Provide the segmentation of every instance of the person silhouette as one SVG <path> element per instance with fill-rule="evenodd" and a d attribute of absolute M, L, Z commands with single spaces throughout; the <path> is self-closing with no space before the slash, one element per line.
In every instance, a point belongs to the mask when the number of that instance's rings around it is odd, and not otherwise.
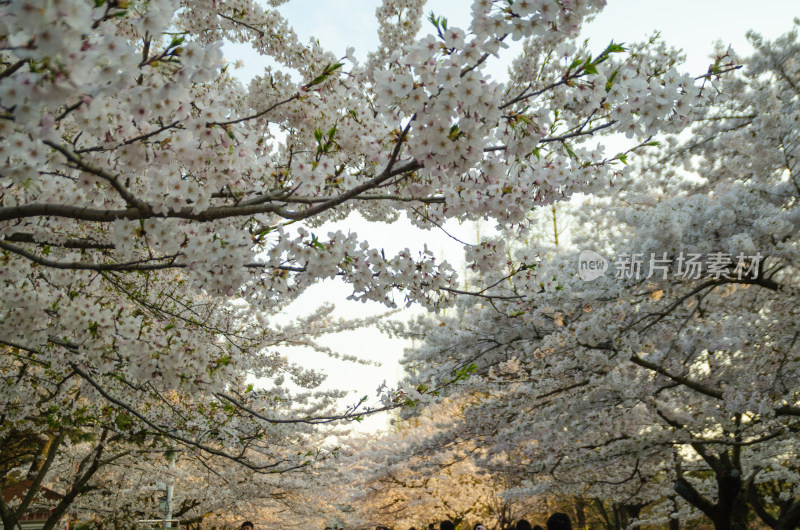
<path fill-rule="evenodd" d="M 548 519 L 546 524 L 547 526 L 547 530 L 572 530 L 571 520 L 569 518 L 567 514 L 558 512 L 551 515 Z"/>
<path fill-rule="evenodd" d="M 515 530 L 532 530 L 532 526 L 531 526 L 530 522 L 525 519 L 521 519 L 516 523 Z"/>

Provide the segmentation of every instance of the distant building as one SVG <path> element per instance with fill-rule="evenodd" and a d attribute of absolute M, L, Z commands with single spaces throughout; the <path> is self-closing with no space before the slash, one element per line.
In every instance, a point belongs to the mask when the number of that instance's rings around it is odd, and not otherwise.
<path fill-rule="evenodd" d="M 27 512 L 20 518 L 19 525 L 22 530 L 34 530 L 41 529 L 52 512 L 52 508 L 48 508 L 47 505 L 54 505 L 62 499 L 63 495 L 44 487 L 40 487 L 36 500 L 32 502 Z M 15 501 L 19 502 L 23 499 L 33 484 L 33 480 L 28 479 L 3 489 L 2 492 L 3 501 L 7 503 Z M 3 529 L 2 521 L 0 521 L 0 529 Z"/>

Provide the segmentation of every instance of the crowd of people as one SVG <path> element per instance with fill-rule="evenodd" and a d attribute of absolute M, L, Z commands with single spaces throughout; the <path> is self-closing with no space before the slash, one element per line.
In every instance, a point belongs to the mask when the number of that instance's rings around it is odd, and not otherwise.
<path fill-rule="evenodd" d="M 572 526 L 571 521 L 567 514 L 558 512 L 551 515 L 548 519 L 546 525 L 547 530 L 572 530 Z M 532 525 L 527 519 L 521 519 L 512 527 L 508 527 L 507 530 L 545 530 L 541 525 Z M 456 525 L 450 520 L 439 522 L 438 530 L 456 530 Z M 481 523 L 476 523 L 471 530 L 487 530 L 487 527 Z M 436 525 L 433 523 L 428 525 L 428 530 L 437 530 Z M 390 528 L 379 526 L 375 530 L 390 530 Z M 328 527 L 326 530 L 339 530 Z M 418 530 L 413 527 L 408 530 Z"/>
<path fill-rule="evenodd" d="M 572 530 L 572 526 L 571 521 L 567 514 L 558 512 L 551 515 L 546 522 L 546 526 L 547 530 Z M 541 525 L 533 525 L 525 519 L 520 519 L 513 528 L 509 526 L 507 530 L 545 530 Z M 438 530 L 456 530 L 456 525 L 452 521 L 446 520 L 438 523 Z M 241 525 L 240 530 L 254 530 L 254 523 L 247 521 Z M 473 530 L 487 530 L 486 526 L 480 523 L 476 523 L 473 527 Z M 340 527 L 335 527 L 327 526 L 324 530 L 345 530 Z M 428 525 L 427 530 L 437 530 L 435 522 Z M 377 526 L 375 530 L 390 530 L 390 528 L 383 526 Z M 414 526 L 408 530 L 417 530 Z"/>

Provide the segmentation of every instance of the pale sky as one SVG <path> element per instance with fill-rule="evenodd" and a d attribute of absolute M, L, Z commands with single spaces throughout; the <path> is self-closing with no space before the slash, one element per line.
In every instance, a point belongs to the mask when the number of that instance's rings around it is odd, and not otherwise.
<path fill-rule="evenodd" d="M 731 45 L 742 56 L 748 56 L 751 50 L 744 33 L 752 29 L 771 39 L 791 30 L 793 18 L 800 16 L 800 3 L 796 0 L 763 0 L 759 2 L 740 0 L 609 0 L 605 10 L 584 28 L 584 34 L 598 51 L 612 40 L 618 43 L 642 41 L 658 29 L 668 44 L 684 50 L 688 57 L 683 70 L 696 75 L 704 74 L 711 62 L 709 56 L 716 40 Z M 363 59 L 378 43 L 374 13 L 377 0 L 293 0 L 280 8 L 304 43 L 314 35 L 326 49 L 343 56 L 348 46 L 356 47 L 356 56 Z M 316 354 L 292 351 L 293 360 L 324 369 L 329 375 L 325 387 L 353 390 L 353 399 L 365 394 L 374 399 L 377 386 L 385 379 L 391 386 L 401 375 L 397 362 L 405 346 L 403 342 L 390 340 L 373 329 L 343 334 L 329 341 L 332 348 L 384 363 L 381 367 L 354 365 L 331 360 Z M 355 232 L 375 245 L 384 247 L 388 256 L 406 247 L 415 251 L 425 244 L 461 271 L 463 260 L 460 246 L 440 232 L 423 232 L 407 226 L 371 224 L 358 219 L 336 225 Z M 314 288 L 290 307 L 290 312 L 307 313 L 324 300 L 336 303 L 338 316 L 357 317 L 385 311 L 384 307 L 375 303 L 362 304 L 345 300 L 349 290 L 337 282 L 329 281 Z M 429 0 L 425 9 L 447 17 L 451 26 L 468 27 L 471 0 Z M 228 59 L 241 59 L 246 65 L 236 73 L 245 82 L 262 72 L 264 60 L 245 47 L 228 45 L 224 48 Z M 447 227 L 465 241 L 475 241 L 475 228 L 471 226 Z M 501 79 L 512 55 L 507 53 L 503 61 L 496 61 L 490 65 L 490 72 Z M 381 415 L 364 422 L 361 429 L 378 429 L 385 425 L 386 417 Z M 432 26 L 425 21 L 421 36 L 431 32 Z M 296 359 L 294 355 L 303 355 L 304 360 Z M 327 230 L 316 230 L 324 235 Z"/>

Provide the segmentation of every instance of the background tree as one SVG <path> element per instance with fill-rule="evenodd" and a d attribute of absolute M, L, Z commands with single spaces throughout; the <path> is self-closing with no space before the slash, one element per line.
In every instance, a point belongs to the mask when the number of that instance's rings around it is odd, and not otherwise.
<path fill-rule="evenodd" d="M 554 251 L 545 247 L 522 248 L 512 255 L 513 279 L 498 270 L 498 254 L 474 254 L 474 267 L 482 272 L 486 304 L 464 303 L 457 315 L 412 325 L 408 333 L 425 341 L 405 359 L 414 383 L 427 385 L 470 367 L 477 374 L 453 391 L 480 396 L 450 428 L 450 439 L 477 439 L 492 450 L 481 466 L 502 468 L 506 458 L 531 476 L 530 494 L 549 492 L 610 502 L 622 510 L 617 524 L 663 523 L 705 515 L 718 528 L 744 528 L 755 517 L 773 528 L 797 526 L 797 471 L 792 455 L 796 452 L 800 391 L 797 378 L 797 205 L 798 107 L 797 30 L 771 43 L 752 35 L 756 50 L 745 71 L 703 88 L 715 92 L 710 104 L 698 112 L 691 138 L 668 138 L 629 175 L 615 183 L 620 192 L 607 197 L 597 196 L 575 214 L 591 229 L 573 240 L 574 246 Z M 580 249 L 594 249 L 606 256 L 615 256 L 606 275 L 588 283 L 577 276 Z M 720 50 L 712 73 L 730 68 L 734 52 Z M 691 256 L 703 267 L 696 276 L 691 269 Z"/>
<path fill-rule="evenodd" d="M 502 474 L 486 472 L 475 464 L 475 457 L 484 451 L 476 440 L 469 439 L 451 442 L 439 436 L 442 432 L 441 425 L 447 420 L 458 417 L 464 403 L 446 401 L 431 407 L 409 422 L 395 421 L 394 433 L 379 440 L 368 437 L 361 439 L 352 438 L 342 452 L 345 457 L 342 461 L 348 494 L 348 502 L 354 507 L 356 519 L 350 524 L 371 526 L 388 523 L 402 527 L 420 527 L 434 521 L 449 520 L 455 524 L 470 527 L 479 521 L 489 528 L 505 528 L 530 507 L 524 499 L 506 500 L 500 494 L 509 487 Z"/>

